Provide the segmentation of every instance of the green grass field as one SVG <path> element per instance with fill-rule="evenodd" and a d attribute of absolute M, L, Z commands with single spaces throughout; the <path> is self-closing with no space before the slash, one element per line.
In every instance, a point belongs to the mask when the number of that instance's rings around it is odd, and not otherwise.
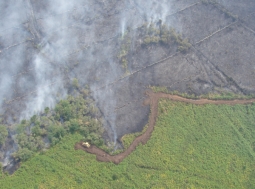
<path fill-rule="evenodd" d="M 22 164 L 21 168 L 16 171 L 14 175 L 10 176 L 3 175 L 0 180 L 0 188 L 6 189 L 33 188 L 103 188 L 115 189 L 128 188 L 220 188 L 226 189 L 231 188 L 255 188 L 255 104 L 251 105 L 239 105 L 231 106 L 223 105 L 219 106 L 215 105 L 206 105 L 200 106 L 167 100 L 161 100 L 159 106 L 159 117 L 151 138 L 145 146 L 141 145 L 119 165 L 108 163 L 97 162 L 94 155 L 88 154 L 83 151 L 74 151 L 73 145 L 83 137 L 79 134 L 69 135 L 65 137 L 56 145 L 43 154 L 37 155 Z"/>

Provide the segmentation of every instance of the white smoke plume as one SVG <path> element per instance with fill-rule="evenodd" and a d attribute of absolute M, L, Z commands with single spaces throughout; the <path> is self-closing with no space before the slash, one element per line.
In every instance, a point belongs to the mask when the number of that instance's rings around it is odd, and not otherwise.
<path fill-rule="evenodd" d="M 146 1 L 142 0 L 111 0 L 107 1 L 97 0 L 79 0 L 75 1 L 61 0 L 47 0 L 41 1 L 27 0 L 0 1 L 0 10 L 1 14 L 0 25 L 0 114 L 8 113 L 7 117 L 11 117 L 8 112 L 10 108 L 18 117 L 17 121 L 27 118 L 42 111 L 47 107 L 53 108 L 57 102 L 68 94 L 67 81 L 73 78 L 78 78 L 81 85 L 90 85 L 95 99 L 100 108 L 105 115 L 105 119 L 110 128 L 109 135 L 111 135 L 113 143 L 117 141 L 116 122 L 116 114 L 107 115 L 108 112 L 112 112 L 116 106 L 117 99 L 114 97 L 117 91 L 113 91 L 111 87 L 106 87 L 111 83 L 122 77 L 124 72 L 116 57 L 119 51 L 120 47 L 115 45 L 109 45 L 112 40 L 124 35 L 128 27 L 134 29 L 146 22 L 156 22 L 160 19 L 164 22 L 169 14 L 173 12 L 171 4 L 173 0 L 161 0 L 157 1 L 153 0 Z M 11 125 L 15 120 L 10 118 L 6 122 Z M 102 90 L 98 90 L 101 86 L 107 86 Z M 6 105 L 5 102 L 12 102 Z"/>

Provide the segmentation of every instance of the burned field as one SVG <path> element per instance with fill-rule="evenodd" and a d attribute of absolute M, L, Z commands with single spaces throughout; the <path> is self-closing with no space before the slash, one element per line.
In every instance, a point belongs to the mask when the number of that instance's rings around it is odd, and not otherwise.
<path fill-rule="evenodd" d="M 228 92 L 245 95 L 254 94 L 255 88 L 253 81 L 255 70 L 254 64 L 255 38 L 255 30 L 254 16 L 255 2 L 251 0 L 244 1 L 241 5 L 236 1 L 208 1 L 200 0 L 138 1 L 117 1 L 113 0 L 107 1 L 79 1 L 71 3 L 59 1 L 20 1 L 1 3 L 0 8 L 3 14 L 1 18 L 0 43 L 0 99 L 2 123 L 10 125 L 9 132 L 9 141 L 13 140 L 12 135 L 15 131 L 11 128 L 12 124 L 39 112 L 48 107 L 52 107 L 61 99 L 72 92 L 71 84 L 74 78 L 78 79 L 80 86 L 90 85 L 91 94 L 102 114 L 106 130 L 105 139 L 114 142 L 125 134 L 140 131 L 148 121 L 150 106 L 144 106 L 145 92 L 149 86 L 164 86 L 170 91 L 198 95 L 210 93 Z M 9 155 L 2 145 L 1 162 Z M 7 148 L 15 150 L 15 144 Z M 164 39 L 164 30 L 167 35 Z"/>

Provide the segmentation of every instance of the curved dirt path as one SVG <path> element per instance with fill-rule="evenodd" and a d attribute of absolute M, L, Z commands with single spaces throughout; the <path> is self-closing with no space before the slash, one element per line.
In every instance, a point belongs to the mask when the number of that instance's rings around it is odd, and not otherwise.
<path fill-rule="evenodd" d="M 101 149 L 93 145 L 92 144 L 90 148 L 86 148 L 81 145 L 82 142 L 77 142 L 75 145 L 75 149 L 78 150 L 78 149 L 83 150 L 89 153 L 96 155 L 96 159 L 99 161 L 106 162 L 112 162 L 116 164 L 118 164 L 126 157 L 134 151 L 139 144 L 140 143 L 145 144 L 149 140 L 152 133 L 153 132 L 157 117 L 158 113 L 158 103 L 160 98 L 165 98 L 170 99 L 175 101 L 179 101 L 189 103 L 200 105 L 207 104 L 214 104 L 218 105 L 223 104 L 231 105 L 240 104 L 250 104 L 254 102 L 255 102 L 255 99 L 243 100 L 217 100 L 201 99 L 195 100 L 191 99 L 187 99 L 176 95 L 161 93 L 146 92 L 146 95 L 149 97 L 144 101 L 144 105 L 150 105 L 151 107 L 151 113 L 149 119 L 149 124 L 147 130 L 141 135 L 137 137 L 125 151 L 119 154 L 115 155 L 111 155 L 107 153 Z"/>

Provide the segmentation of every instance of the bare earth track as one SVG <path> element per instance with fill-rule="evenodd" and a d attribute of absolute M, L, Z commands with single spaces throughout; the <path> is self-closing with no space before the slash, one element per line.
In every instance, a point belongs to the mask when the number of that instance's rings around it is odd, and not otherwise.
<path fill-rule="evenodd" d="M 214 104 L 218 105 L 223 104 L 229 105 L 244 104 L 250 104 L 254 102 L 255 102 L 255 99 L 241 100 L 235 99 L 237 100 L 217 100 L 201 99 L 195 100 L 191 99 L 187 99 L 176 95 L 174 95 L 163 93 L 159 93 L 147 92 L 148 98 L 144 101 L 144 105 L 150 105 L 151 109 L 151 113 L 149 119 L 149 124 L 147 130 L 141 135 L 137 137 L 127 149 L 123 152 L 119 154 L 113 156 L 107 153 L 101 149 L 93 145 L 92 144 L 90 148 L 86 148 L 81 145 L 82 142 L 77 142 L 75 145 L 75 149 L 78 150 L 80 149 L 92 154 L 95 154 L 98 161 L 107 162 L 112 162 L 116 164 L 118 164 L 126 157 L 133 152 L 140 143 L 145 144 L 149 140 L 154 129 L 155 124 L 156 122 L 158 111 L 158 105 L 159 99 L 164 98 L 176 101 L 178 101 L 195 104 L 199 105 L 208 104 Z"/>

